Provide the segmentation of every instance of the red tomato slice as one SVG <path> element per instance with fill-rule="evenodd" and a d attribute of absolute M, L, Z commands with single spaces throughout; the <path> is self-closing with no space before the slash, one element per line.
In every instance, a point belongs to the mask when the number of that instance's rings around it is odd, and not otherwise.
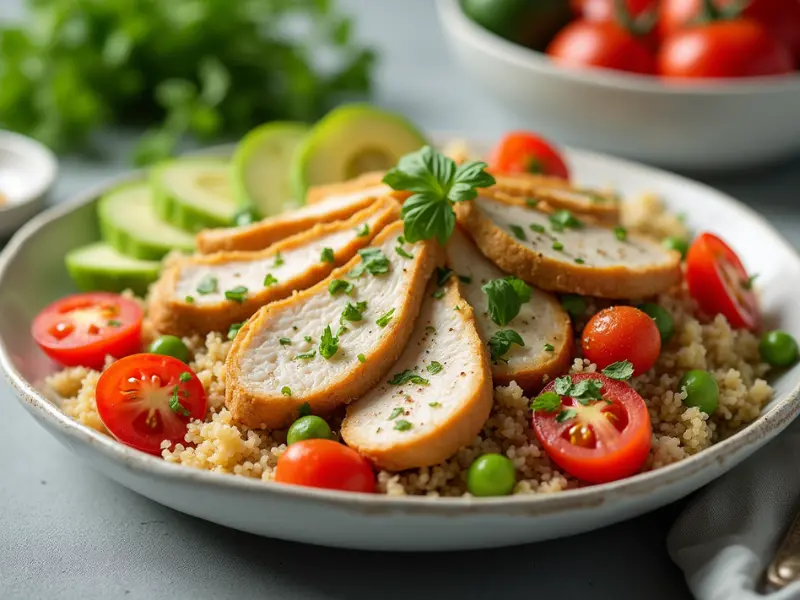
<path fill-rule="evenodd" d="M 73 295 L 50 304 L 37 315 L 32 324 L 32 337 L 44 352 L 54 360 L 66 366 L 84 366 L 95 369 L 102 369 L 106 355 L 120 358 L 141 350 L 141 330 L 143 311 L 137 303 L 129 299 L 115 294 L 99 292 Z"/>
<path fill-rule="evenodd" d="M 367 460 L 351 448 L 331 440 L 321 439 L 311 439 L 291 444 L 278 461 L 275 473 L 275 481 L 290 484 L 311 487 L 368 493 L 374 492 L 376 481 L 374 473 Z"/>
<path fill-rule="evenodd" d="M 530 173 L 556 177 L 569 180 L 569 172 L 564 160 L 559 151 L 545 139 L 530 132 L 517 131 L 509 133 L 501 139 L 491 152 L 488 161 L 490 171 L 506 174 L 525 173 Z"/>
<path fill-rule="evenodd" d="M 697 302 L 701 310 L 710 315 L 722 314 L 734 328 L 757 329 L 760 321 L 760 313 L 756 297 L 751 288 L 751 280 L 735 252 L 716 236 L 709 233 L 703 233 L 695 239 L 688 251 L 686 261 L 686 280 L 690 294 Z"/>
<path fill-rule="evenodd" d="M 96 390 L 96 402 L 99 416 L 110 433 L 119 441 L 144 452 L 159 455 L 162 441 L 167 440 L 173 443 L 183 442 L 190 419 L 205 419 L 207 404 L 206 394 L 202 384 L 194 373 L 182 361 L 169 356 L 150 354 L 136 354 L 122 359 L 112 364 L 99 378 Z"/>
<path fill-rule="evenodd" d="M 639 472 L 643 466 L 651 446 L 652 428 L 647 408 L 642 398 L 628 384 L 611 379 L 601 374 L 591 373 L 570 376 L 574 385 L 588 379 L 595 380 L 602 384 L 601 392 L 603 400 L 598 401 L 592 400 L 586 405 L 570 397 L 561 396 L 562 406 L 550 412 L 535 411 L 532 418 L 534 430 L 538 439 L 552 460 L 567 473 L 588 483 L 604 483 L 624 478 Z M 542 394 L 555 391 L 555 380 L 542 389 Z"/>

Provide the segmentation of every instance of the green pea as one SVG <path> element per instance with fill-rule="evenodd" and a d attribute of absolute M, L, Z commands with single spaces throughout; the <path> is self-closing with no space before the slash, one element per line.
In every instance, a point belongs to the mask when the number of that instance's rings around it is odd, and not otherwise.
<path fill-rule="evenodd" d="M 718 407 L 719 389 L 718 385 L 713 375 L 707 371 L 703 370 L 690 370 L 681 379 L 679 385 L 679 390 L 686 390 L 687 396 L 683 401 L 684 405 L 691 407 L 697 407 L 708 415 L 712 415 Z"/>
<path fill-rule="evenodd" d="M 677 237 L 666 237 L 662 242 L 663 247 L 671 250 L 675 250 L 679 252 L 684 259 L 689 248 L 689 244 L 687 240 L 683 238 Z"/>
<path fill-rule="evenodd" d="M 649 316 L 653 319 L 661 337 L 662 344 L 666 344 L 674 335 L 674 321 L 670 313 L 660 306 L 653 303 L 646 303 L 638 306 L 637 308 Z"/>
<path fill-rule="evenodd" d="M 774 367 L 786 367 L 791 365 L 798 360 L 798 345 L 795 339 L 789 334 L 780 330 L 776 330 L 765 333 L 760 341 L 759 348 L 760 355 L 763 361 Z"/>
<path fill-rule="evenodd" d="M 296 442 L 311 439 L 331 439 L 332 436 L 330 427 L 325 420 L 318 416 L 312 415 L 307 415 L 296 420 L 289 429 L 287 435 L 287 444 L 290 445 Z"/>
<path fill-rule="evenodd" d="M 188 362 L 190 356 L 189 349 L 179 337 L 171 335 L 164 335 L 156 339 L 149 345 L 148 352 L 154 354 L 164 355 L 173 357 L 184 362 Z"/>
<path fill-rule="evenodd" d="M 259 216 L 253 206 L 247 205 L 238 210 L 235 215 L 234 218 L 235 225 L 239 226 L 243 226 L 251 224 L 258 220 Z"/>
<path fill-rule="evenodd" d="M 585 315 L 587 310 L 586 302 L 583 296 L 572 294 L 566 294 L 561 297 L 561 305 L 568 313 L 573 318 L 579 318 Z"/>
<path fill-rule="evenodd" d="M 515 468 L 511 460 L 501 454 L 492 453 L 479 456 L 469 468 L 467 476 L 467 489 L 474 496 L 501 496 L 511 494 L 516 483 L 516 477 Z"/>

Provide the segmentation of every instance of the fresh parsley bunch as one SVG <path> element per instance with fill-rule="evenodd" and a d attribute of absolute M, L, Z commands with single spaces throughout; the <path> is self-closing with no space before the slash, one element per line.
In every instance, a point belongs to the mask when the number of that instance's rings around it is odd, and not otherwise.
<path fill-rule="evenodd" d="M 404 239 L 410 243 L 435 238 L 444 245 L 454 230 L 456 218 L 453 208 L 454 203 L 474 199 L 477 195 L 477 188 L 488 187 L 495 183 L 495 179 L 485 171 L 486 163 L 477 161 L 465 162 L 457 167 L 453 160 L 426 145 L 418 151 L 404 156 L 384 177 L 383 182 L 396 190 L 414 192 L 404 203 L 401 216 L 404 222 Z"/>
<path fill-rule="evenodd" d="M 28 20 L 24 26 L 0 24 L 0 126 L 31 135 L 59 152 L 80 148 L 97 129 L 112 124 L 149 127 L 136 154 L 140 164 L 160 159 L 171 153 L 179 139 L 188 133 L 204 141 L 243 133 L 259 123 L 275 119 L 314 120 L 340 98 L 369 92 L 374 53 L 352 41 L 352 21 L 335 9 L 333 0 L 28 0 Z"/>

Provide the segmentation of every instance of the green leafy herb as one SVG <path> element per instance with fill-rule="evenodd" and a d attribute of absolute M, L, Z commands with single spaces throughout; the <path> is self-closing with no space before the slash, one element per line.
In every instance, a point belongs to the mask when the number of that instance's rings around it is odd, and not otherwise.
<path fill-rule="evenodd" d="M 271 286 L 277 283 L 279 281 L 270 273 L 268 273 L 265 278 L 263 284 L 266 288 L 267 287 Z"/>
<path fill-rule="evenodd" d="M 546 231 L 545 227 L 539 224 L 535 223 L 529 226 L 531 230 L 532 230 L 537 233 L 543 234 L 547 232 Z"/>
<path fill-rule="evenodd" d="M 401 407 L 395 407 L 392 411 L 387 420 L 393 420 L 397 418 L 399 416 L 404 414 L 404 409 Z"/>
<path fill-rule="evenodd" d="M 413 259 L 413 255 L 404 250 L 401 246 L 397 246 L 395 249 L 396 253 L 401 256 L 408 259 Z"/>
<path fill-rule="evenodd" d="M 349 295 L 354 288 L 353 284 L 344 280 L 338 279 L 334 279 L 329 283 L 328 288 L 329 293 L 334 296 L 344 292 L 344 294 Z"/>
<path fill-rule="evenodd" d="M 348 330 L 340 321 L 340 326 L 338 330 L 337 331 L 336 336 L 338 337 L 350 330 Z"/>
<path fill-rule="evenodd" d="M 547 352 L 553 352 L 555 348 L 554 347 L 552 344 L 546 343 L 544 346 L 544 350 Z"/>
<path fill-rule="evenodd" d="M 291 388 L 287 386 L 282 386 L 281 391 L 282 395 L 289 397 L 291 398 L 292 394 Z"/>
<path fill-rule="evenodd" d="M 477 195 L 477 188 L 488 187 L 495 183 L 494 178 L 485 171 L 486 163 L 470 161 L 457 166 L 454 161 L 427 145 L 418 151 L 408 154 L 401 158 L 396 167 L 389 170 L 382 181 L 395 190 L 408 191 L 414 193 L 404 202 L 401 215 L 404 222 L 404 236 L 409 243 L 435 238 L 444 245 L 454 230 L 456 218 L 453 203 L 475 199 Z"/>
<path fill-rule="evenodd" d="M 274 267 L 279 267 L 286 263 L 285 262 L 280 252 L 276 253 L 275 258 L 273 264 Z"/>
<path fill-rule="evenodd" d="M 628 380 L 633 376 L 634 368 L 631 362 L 626 360 L 615 362 L 602 369 L 602 373 L 611 379 L 620 380 Z"/>
<path fill-rule="evenodd" d="M 395 308 L 392 308 L 377 319 L 376 323 L 379 327 L 384 328 L 392 319 L 395 312 Z"/>
<path fill-rule="evenodd" d="M 434 408 L 442 406 L 440 402 L 430 402 L 429 405 L 430 407 L 434 407 Z"/>
<path fill-rule="evenodd" d="M 368 271 L 371 275 L 378 275 L 388 273 L 390 266 L 390 262 L 379 248 L 365 248 L 358 251 L 362 259 L 361 264 L 356 266 L 351 272 L 351 276 L 355 278 L 360 277 L 364 270 Z"/>
<path fill-rule="evenodd" d="M 298 417 L 302 417 L 311 415 L 312 413 L 311 407 L 309 403 L 305 401 L 298 409 Z"/>
<path fill-rule="evenodd" d="M 280 345 L 285 346 L 291 345 L 292 344 L 291 339 L 284 337 L 280 337 L 279 340 Z"/>
<path fill-rule="evenodd" d="M 754 282 L 758 276 L 758 274 L 753 274 L 755 275 L 750 276 L 747 280 L 743 281 L 742 284 L 743 289 L 748 290 L 752 290 Z"/>
<path fill-rule="evenodd" d="M 242 286 L 237 286 L 229 290 L 225 291 L 224 295 L 226 299 L 240 303 L 243 303 L 246 297 L 249 288 Z"/>
<path fill-rule="evenodd" d="M 436 361 L 432 361 L 427 367 L 427 371 L 432 374 L 436 374 L 440 372 L 444 368 L 442 364 Z"/>
<path fill-rule="evenodd" d="M 526 241 L 527 239 L 524 229 L 520 226 L 516 225 L 509 225 L 509 228 L 517 239 L 521 241 Z"/>
<path fill-rule="evenodd" d="M 335 256 L 333 251 L 330 247 L 326 247 L 322 249 L 320 260 L 321 262 L 334 263 L 335 261 Z"/>
<path fill-rule="evenodd" d="M 558 423 L 562 423 L 577 416 L 577 411 L 574 409 L 567 409 L 559 412 L 556 416 L 556 420 Z"/>
<path fill-rule="evenodd" d="M 179 381 L 183 383 L 187 383 L 187 382 L 191 381 L 192 377 L 190 373 L 188 372 L 182 372 L 179 377 Z"/>
<path fill-rule="evenodd" d="M 559 409 L 562 405 L 561 397 L 556 392 L 546 392 L 534 398 L 531 404 L 531 409 L 535 411 L 553 412 Z"/>
<path fill-rule="evenodd" d="M 233 340 L 236 336 L 241 328 L 245 323 L 235 323 L 230 325 L 227 334 L 227 340 Z"/>
<path fill-rule="evenodd" d="M 548 217 L 553 231 L 562 231 L 566 228 L 570 228 L 575 229 L 583 227 L 583 223 L 572 214 L 569 210 L 562 209 L 556 211 Z"/>
<path fill-rule="evenodd" d="M 584 259 L 578 257 L 574 259 L 574 262 L 577 264 L 585 264 L 585 263 Z"/>
<path fill-rule="evenodd" d="M 589 404 L 591 400 L 601 400 L 602 396 L 601 392 L 602 384 L 599 380 L 590 378 L 581 380 L 577 384 L 573 384 L 572 379 L 569 375 L 561 377 L 555 379 L 554 386 L 554 391 L 561 396 L 567 396 L 579 401 L 582 404 Z"/>
<path fill-rule="evenodd" d="M 613 231 L 615 236 L 617 240 L 622 241 L 627 241 L 627 232 L 626 228 L 621 226 L 616 226 Z"/>
<path fill-rule="evenodd" d="M 368 223 L 364 223 L 361 227 L 356 229 L 356 233 L 357 237 L 365 237 L 369 236 L 370 232 L 370 228 Z"/>
<path fill-rule="evenodd" d="M 315 357 L 316 355 L 316 350 L 311 349 L 311 351 L 304 353 L 299 354 L 294 357 L 294 360 L 301 359 L 311 359 Z"/>
<path fill-rule="evenodd" d="M 179 388 L 177 385 L 173 387 L 172 394 L 169 401 L 169 407 L 172 411 L 185 417 L 188 417 L 192 414 L 180 403 L 179 394 Z"/>
<path fill-rule="evenodd" d="M 367 301 L 360 301 L 354 305 L 348 302 L 342 312 L 340 319 L 340 321 L 348 321 L 355 322 L 363 320 L 363 313 L 367 308 Z"/>
<path fill-rule="evenodd" d="M 338 337 L 333 335 L 330 324 L 324 330 L 321 336 L 319 347 L 320 355 L 327 360 L 328 360 L 334 356 L 338 350 L 339 346 L 339 341 Z"/>
<path fill-rule="evenodd" d="M 491 360 L 494 362 L 504 361 L 503 357 L 510 349 L 512 344 L 516 344 L 522 347 L 525 345 L 523 340 L 519 333 L 513 330 L 497 330 L 491 337 L 488 344 L 490 350 Z"/>
<path fill-rule="evenodd" d="M 492 280 L 483 285 L 481 289 L 487 295 L 489 312 L 492 319 L 497 325 L 503 327 L 512 321 L 519 313 L 522 304 L 530 301 L 532 290 L 526 283 L 514 276 L 508 276 L 503 278 Z"/>
<path fill-rule="evenodd" d="M 191 304 L 195 302 L 194 296 L 188 295 L 185 297 L 185 302 Z"/>
<path fill-rule="evenodd" d="M 304 340 L 308 343 L 312 343 L 313 341 L 311 336 L 306 335 L 305 337 L 304 335 Z"/>
<path fill-rule="evenodd" d="M 412 424 L 408 421 L 403 419 L 400 419 L 395 422 L 393 429 L 400 431 L 406 431 L 412 428 Z"/>
<path fill-rule="evenodd" d="M 532 198 L 528 197 L 524 199 L 527 206 L 533 208 L 535 207 L 539 204 L 539 200 Z"/>
<path fill-rule="evenodd" d="M 471 276 L 463 275 L 458 275 L 459 280 L 463 283 L 467 284 L 471 284 L 473 280 Z"/>
<path fill-rule="evenodd" d="M 566 294 L 561 297 L 561 305 L 568 313 L 573 318 L 579 318 L 585 315 L 587 309 L 586 302 L 583 296 L 572 294 Z"/>
<path fill-rule="evenodd" d="M 436 299 L 441 299 L 445 294 L 445 290 L 442 288 L 438 288 L 432 293 L 432 297 Z"/>
<path fill-rule="evenodd" d="M 211 276 L 205 276 L 199 283 L 196 289 L 197 293 L 201 295 L 205 295 L 209 294 L 216 293 L 218 289 L 218 278 Z"/>
<path fill-rule="evenodd" d="M 113 327 L 117 328 L 121 326 L 122 325 L 121 321 L 112 319 L 107 322 L 108 327 Z"/>
<path fill-rule="evenodd" d="M 436 267 L 436 280 L 438 286 L 444 286 L 445 284 L 453 274 L 452 270 L 446 267 Z"/>
<path fill-rule="evenodd" d="M 359 353 L 356 358 L 360 361 L 358 362 L 364 363 L 366 362 L 366 358 L 364 354 L 363 353 Z"/>
<path fill-rule="evenodd" d="M 552 249 L 558 251 L 562 251 L 564 248 L 564 244 L 558 241 L 554 241 L 552 245 Z"/>
<path fill-rule="evenodd" d="M 430 381 L 415 373 L 414 371 L 407 369 L 399 373 L 397 373 L 387 382 L 392 385 L 402 385 L 409 382 L 418 385 L 428 385 Z"/>

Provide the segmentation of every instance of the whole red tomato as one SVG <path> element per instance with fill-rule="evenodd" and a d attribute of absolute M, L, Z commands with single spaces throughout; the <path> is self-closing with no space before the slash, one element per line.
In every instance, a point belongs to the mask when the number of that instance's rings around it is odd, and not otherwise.
<path fill-rule="evenodd" d="M 763 25 L 771 37 L 786 46 L 792 54 L 796 64 L 800 64 L 800 0 L 751 0 L 741 12 L 741 16 L 751 19 Z M 663 39 L 683 28 L 703 12 L 704 0 L 661 0 L 659 6 L 659 18 L 657 26 L 659 37 Z M 714 0 L 712 7 L 717 13 L 722 12 L 724 17 L 734 16 L 739 0 Z M 591 0 L 598 3 L 602 0 Z"/>
<path fill-rule="evenodd" d="M 715 21 L 678 31 L 670 35 L 664 40 L 658 55 L 658 70 L 661 75 L 670 78 L 730 78 L 774 75 L 792 73 L 793 61 L 788 49 L 774 40 L 759 23 L 745 19 Z"/>
<path fill-rule="evenodd" d="M 586 20 L 577 20 L 561 30 L 548 46 L 546 52 L 558 64 L 569 67 L 598 67 L 642 74 L 653 74 L 656 69 L 655 58 L 645 42 L 622 26 L 612 21 L 593 22 Z"/>

